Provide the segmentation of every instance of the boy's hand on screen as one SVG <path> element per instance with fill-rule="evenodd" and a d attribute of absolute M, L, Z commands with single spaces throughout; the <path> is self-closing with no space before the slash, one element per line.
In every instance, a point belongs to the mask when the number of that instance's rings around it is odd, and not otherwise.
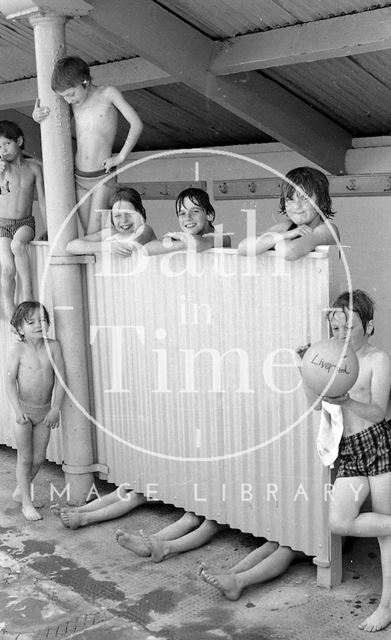
<path fill-rule="evenodd" d="M 300 225 L 297 229 L 298 235 L 303 236 L 311 235 L 313 233 L 313 229 L 307 225 L 303 224 L 304 225 Z"/>
<path fill-rule="evenodd" d="M 162 241 L 163 246 L 169 248 L 175 245 L 175 247 L 178 242 L 181 242 L 185 247 L 186 243 L 186 234 L 185 234 L 181 232 L 168 232 L 163 236 Z"/>
<path fill-rule="evenodd" d="M 49 107 L 43 106 L 45 107 L 40 107 L 40 100 L 38 97 L 35 102 L 34 109 L 32 115 L 33 120 L 37 122 L 37 123 L 41 123 L 49 115 L 50 111 Z"/>
<path fill-rule="evenodd" d="M 30 423 L 30 419 L 29 418 L 26 414 L 22 413 L 16 415 L 16 422 L 19 424 L 26 424 Z"/>
<path fill-rule="evenodd" d="M 131 256 L 135 248 L 133 244 L 129 242 L 123 242 L 115 240 L 110 243 L 109 247 L 112 253 L 123 257 L 127 257 Z"/>
<path fill-rule="evenodd" d="M 170 238 L 174 240 L 184 241 L 186 238 L 186 234 L 182 232 L 178 231 L 174 232 L 169 232 L 164 235 L 164 238 Z"/>
<path fill-rule="evenodd" d="M 281 237 L 277 239 L 279 240 L 293 239 L 301 236 L 300 235 L 299 229 L 298 227 L 294 227 L 296 228 L 286 231 L 283 231 L 278 234 Z"/>
<path fill-rule="evenodd" d="M 111 236 L 102 242 L 102 246 L 103 250 L 108 252 L 113 253 L 118 256 L 128 257 L 131 256 L 136 247 L 134 242 L 129 239 L 120 240 L 117 235 L 115 236 Z"/>

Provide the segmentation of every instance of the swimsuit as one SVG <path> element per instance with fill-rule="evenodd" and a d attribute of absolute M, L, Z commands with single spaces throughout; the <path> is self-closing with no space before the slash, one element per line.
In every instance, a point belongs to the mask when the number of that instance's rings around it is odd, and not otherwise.
<path fill-rule="evenodd" d="M 34 216 L 30 216 L 25 218 L 19 219 L 4 218 L 0 218 L 0 237 L 8 238 L 12 240 L 15 234 L 18 229 L 24 226 L 30 227 L 33 231 L 35 236 L 35 220 Z"/>
<path fill-rule="evenodd" d="M 100 169 L 96 171 L 88 171 L 88 172 L 75 168 L 75 181 L 78 188 L 86 192 L 90 191 L 93 187 L 101 182 L 102 178 L 106 177 L 110 174 L 108 173 L 104 169 Z M 111 192 L 114 191 L 117 185 L 117 174 L 108 180 L 100 186 L 110 189 Z"/>
<path fill-rule="evenodd" d="M 19 400 L 21 408 L 23 413 L 25 413 L 30 420 L 33 427 L 43 421 L 49 411 L 51 407 L 51 402 L 43 405 L 34 405 L 28 402 L 23 401 Z"/>
<path fill-rule="evenodd" d="M 337 477 L 375 476 L 391 471 L 391 419 L 374 424 L 354 435 L 341 438 L 339 450 L 339 466 Z"/>

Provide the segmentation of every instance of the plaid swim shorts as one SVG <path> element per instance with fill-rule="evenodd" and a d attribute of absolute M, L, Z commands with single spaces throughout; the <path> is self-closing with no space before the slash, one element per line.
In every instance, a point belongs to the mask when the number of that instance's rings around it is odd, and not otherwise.
<path fill-rule="evenodd" d="M 29 216 L 22 219 L 16 219 L 0 218 L 0 237 L 4 237 L 12 239 L 18 229 L 24 226 L 28 226 L 33 230 L 35 236 L 35 220 L 34 216 Z"/>
<path fill-rule="evenodd" d="M 373 476 L 391 472 L 391 419 L 384 420 L 371 426 L 356 434 L 342 438 L 339 447 L 339 465 L 337 477 Z"/>

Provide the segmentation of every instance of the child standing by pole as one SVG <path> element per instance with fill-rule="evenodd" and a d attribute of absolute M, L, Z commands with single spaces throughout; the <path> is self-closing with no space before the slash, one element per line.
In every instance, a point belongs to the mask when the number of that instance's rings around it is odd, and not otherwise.
<path fill-rule="evenodd" d="M 111 171 L 124 162 L 140 136 L 143 125 L 137 113 L 115 86 L 95 86 L 92 81 L 88 64 L 78 56 L 67 56 L 58 60 L 54 67 L 51 81 L 52 89 L 71 106 L 75 122 L 77 147 L 75 159 L 75 178 L 78 201 L 101 181 Z M 105 182 L 88 197 L 79 207 L 80 222 L 85 233 L 90 234 L 100 230 L 104 226 L 103 211 L 108 210 L 108 202 L 116 185 L 116 177 Z M 122 114 L 130 126 L 128 135 L 118 154 L 111 154 L 118 128 L 118 113 Z M 40 123 L 49 115 L 49 108 L 40 106 L 38 98 L 33 113 L 33 119 Z"/>
<path fill-rule="evenodd" d="M 16 418 L 14 429 L 17 452 L 16 474 L 17 486 L 13 495 L 14 500 L 22 502 L 22 513 L 27 520 L 34 521 L 43 518 L 34 507 L 31 497 L 31 483 L 45 459 L 51 429 L 59 426 L 60 408 L 64 395 L 64 390 L 59 378 L 64 379 L 65 369 L 60 345 L 57 340 L 49 339 L 47 333 L 49 318 L 46 308 L 37 301 L 27 301 L 20 304 L 13 315 L 11 322 L 19 337 L 19 341 L 13 344 L 9 352 L 7 376 L 8 393 Z"/>

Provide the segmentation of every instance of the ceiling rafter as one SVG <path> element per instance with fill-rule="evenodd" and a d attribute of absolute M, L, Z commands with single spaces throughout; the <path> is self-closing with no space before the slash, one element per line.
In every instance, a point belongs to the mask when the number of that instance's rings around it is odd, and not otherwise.
<path fill-rule="evenodd" d="M 97 84 L 117 86 L 121 91 L 138 89 L 171 83 L 175 81 L 170 75 L 146 60 L 136 57 L 134 58 L 117 62 L 104 64 L 91 67 L 91 74 L 94 80 Z M 0 99 L 0 109 L 17 108 L 28 106 L 33 104 L 37 95 L 37 83 L 36 78 L 33 78 L 1 84 Z"/>
<path fill-rule="evenodd" d="M 384 50 L 391 48 L 391 8 L 383 8 L 352 15 L 337 17 L 231 38 L 214 44 L 213 59 L 208 70 L 217 75 L 225 75 L 319 60 L 328 59 Z"/>
<path fill-rule="evenodd" d="M 186 23 L 151 0 L 111 0 L 110 5 L 104 0 L 94 0 L 94 21 L 130 43 L 133 50 L 146 59 L 157 65 L 167 73 L 264 132 L 282 142 L 332 173 L 343 173 L 345 168 L 345 157 L 347 149 L 351 147 L 351 137 L 348 132 L 315 110 L 276 83 L 256 72 L 252 72 L 233 77 L 217 77 L 208 70 L 214 51 L 214 42 Z"/>

